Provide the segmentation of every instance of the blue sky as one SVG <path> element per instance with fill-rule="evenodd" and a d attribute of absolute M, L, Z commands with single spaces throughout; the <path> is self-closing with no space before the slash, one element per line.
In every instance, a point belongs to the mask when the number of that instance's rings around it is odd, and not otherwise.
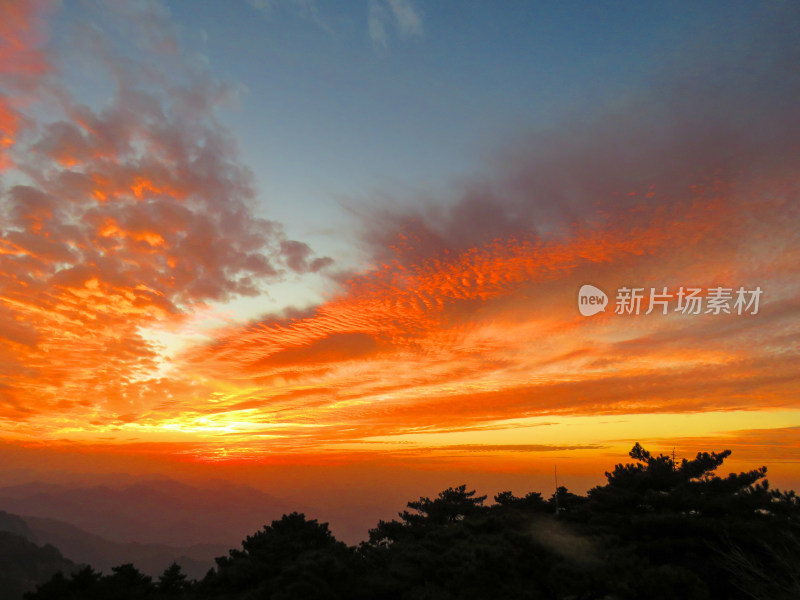
<path fill-rule="evenodd" d="M 195 67 L 232 86 L 236 96 L 219 115 L 238 145 L 243 163 L 255 172 L 263 214 L 282 222 L 291 233 L 348 263 L 357 260 L 354 247 L 338 234 L 350 219 L 341 204 L 427 200 L 446 203 L 460 180 L 481 174 L 510 145 L 526 133 L 556 129 L 574 120 L 587 119 L 635 95 L 702 44 L 736 46 L 738 32 L 760 8 L 755 2 L 428 2 L 409 0 L 328 3 L 309 0 L 248 0 L 222 2 L 204 1 L 172 2 L 153 12 L 176 28 L 182 52 Z M 97 13 L 77 3 L 65 5 L 58 19 L 108 28 Z M 76 67 L 71 81 L 92 77 Z M 138 60 L 134 49 L 126 49 L 132 61 Z M 85 94 L 98 91 L 83 84 Z M 71 29 L 58 27 L 61 36 Z"/>
<path fill-rule="evenodd" d="M 338 233 L 347 214 L 339 204 L 388 196 L 397 202 L 425 196 L 443 202 L 459 179 L 482 171 L 504 147 L 526 132 L 553 129 L 574 118 L 585 118 L 639 90 L 689 46 L 708 35 L 723 38 L 746 20 L 753 3 L 509 2 L 396 2 L 416 16 L 418 25 L 405 29 L 388 2 L 321 3 L 275 0 L 271 2 L 196 2 L 167 4 L 187 50 L 206 62 L 214 76 L 232 84 L 240 92 L 234 106 L 221 117 L 231 128 L 244 160 L 256 175 L 266 215 L 283 222 L 291 232 L 329 251 L 347 252 Z M 377 4 L 384 15 L 385 44 L 370 36 L 370 9 Z"/>

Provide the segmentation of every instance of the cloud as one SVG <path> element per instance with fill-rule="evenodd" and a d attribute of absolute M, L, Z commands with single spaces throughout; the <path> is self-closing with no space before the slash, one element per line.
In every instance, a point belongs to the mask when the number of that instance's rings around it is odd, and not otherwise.
<path fill-rule="evenodd" d="M 420 433 L 501 430 L 514 420 L 551 415 L 646 414 L 775 409 L 796 406 L 800 227 L 798 188 L 800 125 L 796 111 L 798 42 L 785 5 L 769 6 L 766 17 L 729 44 L 709 38 L 710 52 L 686 51 L 691 59 L 661 70 L 648 88 L 542 131 L 519 136 L 486 170 L 462 183 L 445 202 L 356 207 L 368 269 L 350 273 L 331 273 L 326 298 L 315 306 L 289 310 L 212 332 L 213 340 L 190 347 L 163 378 L 154 377 L 160 350 L 140 334 L 143 325 L 180 321 L 205 302 L 249 294 L 286 272 L 317 272 L 331 264 L 301 241 L 287 239 L 278 223 L 254 217 L 252 181 L 214 114 L 234 91 L 200 73 L 154 78 L 133 68 L 92 37 L 91 46 L 116 83 L 111 102 L 102 107 L 86 107 L 67 93 L 56 94 L 62 114 L 30 129 L 11 149 L 27 180 L 3 192 L 9 227 L 0 241 L 4 293 L 0 327 L 7 339 L 0 349 L 1 413 L 11 431 L 20 422 L 41 432 L 87 430 L 118 436 L 140 434 L 192 440 L 191 451 L 214 457 L 314 453 Z M 759 315 L 615 315 L 612 310 L 588 319 L 577 314 L 575 293 L 586 282 L 612 293 L 622 285 L 662 288 L 760 285 L 765 291 Z M 412 36 L 422 33 L 402 3 L 370 3 L 371 36 L 378 46 L 389 44 L 391 27 Z M 497 450 L 511 453 L 546 447 L 534 441 Z M 580 449 L 582 440 L 566 440 L 553 448 Z M 450 444 L 448 452 L 471 453 L 469 444 Z"/>
<path fill-rule="evenodd" d="M 20 104 L 24 104 L 24 95 L 30 92 L 37 79 L 45 75 L 51 68 L 40 47 L 43 39 L 40 14 L 48 8 L 48 3 L 32 1 L 25 3 L 4 3 L 0 10 L 3 17 L 0 21 L 0 75 L 3 81 L 3 86 L 0 90 L 0 173 L 14 165 L 9 153 L 14 145 L 19 131 L 24 126 L 25 118 L 20 109 Z"/>
<path fill-rule="evenodd" d="M 266 282 L 279 280 L 287 270 L 312 273 L 331 263 L 331 259 L 319 257 L 304 243 L 287 239 L 279 223 L 254 216 L 256 193 L 251 172 L 239 162 L 233 141 L 217 119 L 217 113 L 236 91 L 184 62 L 165 7 L 155 3 L 101 6 L 92 14 L 106 29 L 87 27 L 70 48 L 97 76 L 106 75 L 111 97 L 104 105 L 91 106 L 78 99 L 59 72 L 37 29 L 43 27 L 36 3 L 2 3 L 1 27 L 13 26 L 0 49 L 0 78 L 11 94 L 0 98 L 4 166 L 15 171 L 0 192 L 2 231 L 0 245 L 0 356 L 14 357 L 15 371 L 0 373 L 0 383 L 18 399 L 13 410 L 0 415 L 16 420 L 20 402 L 55 415 L 80 410 L 78 398 L 92 398 L 83 409 L 94 413 L 139 410 L 159 394 L 155 379 L 146 385 L 161 358 L 158 346 L 142 338 L 142 328 L 181 320 L 206 303 L 261 293 Z M 106 36 L 127 40 L 141 48 L 141 63 L 132 64 Z"/>
<path fill-rule="evenodd" d="M 269 12 L 273 9 L 273 2 L 270 0 L 248 0 L 248 3 L 255 9 L 260 11 Z"/>
<path fill-rule="evenodd" d="M 424 32 L 423 21 L 419 12 L 409 0 L 368 0 L 367 11 L 368 36 L 376 47 L 387 48 L 393 33 L 403 39 L 422 36 Z M 323 14 L 318 3 L 314 0 L 248 0 L 248 4 L 263 15 L 272 18 L 276 13 L 289 14 L 293 17 L 309 20 L 330 35 L 338 35 L 335 20 Z M 347 15 L 340 15 L 339 19 L 345 23 L 348 19 Z"/>
<path fill-rule="evenodd" d="M 373 44 L 384 49 L 388 48 L 390 34 L 388 28 L 393 27 L 401 38 L 417 37 L 423 35 L 423 28 L 422 19 L 417 11 L 408 0 L 369 0 L 368 13 L 368 30 L 370 38 Z"/>
<path fill-rule="evenodd" d="M 423 34 L 423 29 L 421 17 L 408 0 L 387 0 L 396 24 L 397 28 L 401 36 L 406 37 L 419 36 Z"/>
<path fill-rule="evenodd" d="M 640 272 L 671 273 L 673 265 L 693 265 L 705 259 L 729 262 L 733 256 L 716 235 L 738 221 L 739 213 L 723 211 L 715 203 L 697 202 L 690 213 L 634 210 L 620 214 L 604 229 L 578 230 L 565 240 L 508 240 L 407 265 L 403 258 L 349 280 L 340 294 L 311 311 L 281 316 L 222 332 L 212 345 L 197 347 L 187 355 L 187 369 L 229 382 L 239 392 L 211 408 L 207 417 L 221 425 L 245 409 L 268 430 L 280 423 L 280 438 L 270 440 L 269 448 L 309 445 L 421 431 L 456 431 L 514 419 L 548 415 L 578 415 L 750 410 L 786 407 L 798 382 L 791 341 L 797 332 L 791 300 L 768 304 L 758 316 L 638 317 L 605 316 L 594 321 L 578 315 L 574 305 L 578 284 L 588 273 L 609 272 L 621 280 Z M 688 278 L 704 272 L 678 269 Z M 765 341 L 754 348 L 754 334 Z M 786 357 L 773 356 L 775 347 Z"/>
<path fill-rule="evenodd" d="M 576 223 L 611 217 L 627 207 L 691 203 L 700 185 L 712 193 L 714 186 L 725 185 L 719 192 L 738 196 L 762 194 L 763 185 L 776 188 L 782 180 L 789 190 L 799 158 L 800 122 L 792 100 L 800 90 L 800 75 L 790 66 L 800 60 L 800 48 L 789 24 L 797 20 L 798 7 L 781 2 L 764 5 L 747 30 L 686 40 L 674 62 L 654 70 L 647 88 L 631 90 L 603 105 L 584 103 L 583 111 L 569 114 L 548 129 L 522 133 L 497 156 L 486 175 L 466 177 L 449 203 L 420 201 L 418 208 L 408 209 L 406 201 L 376 209 L 369 201 L 359 211 L 368 228 L 366 235 L 375 252 L 385 256 L 398 242 L 398 234 L 412 236 L 420 255 L 426 256 L 446 248 L 459 250 L 503 236 L 551 235 Z"/>
<path fill-rule="evenodd" d="M 557 452 L 577 450 L 598 450 L 607 447 L 597 444 L 564 446 L 556 445 L 531 444 L 456 444 L 458 445 L 439 446 L 432 450 L 439 452 L 448 452 L 485 453 L 493 452 L 512 453 L 528 453 L 551 452 Z"/>
<path fill-rule="evenodd" d="M 723 432 L 714 432 L 713 437 L 704 438 L 681 436 L 670 438 L 654 439 L 650 443 L 665 447 L 675 447 L 679 456 L 690 458 L 698 451 L 704 451 L 712 446 L 718 449 L 732 449 L 732 461 L 743 458 L 750 461 L 764 461 L 772 464 L 784 462 L 797 462 L 800 458 L 800 426 L 795 426 L 758 429 L 746 429 Z"/>
<path fill-rule="evenodd" d="M 236 390 L 204 416 L 222 427 L 244 409 L 272 438 L 263 444 L 278 449 L 381 436 L 402 436 L 417 431 L 460 431 L 532 416 L 760 410 L 795 406 L 798 272 L 800 254 L 798 184 L 800 122 L 794 109 L 800 78 L 791 68 L 800 51 L 785 11 L 798 9 L 771 5 L 756 23 L 733 42 L 708 38 L 687 49 L 687 61 L 664 67 L 647 88 L 546 131 L 520 136 L 491 166 L 487 174 L 466 180 L 448 202 L 355 207 L 371 269 L 337 279 L 339 288 L 317 307 L 219 331 L 213 343 L 194 348 L 185 355 L 185 368 L 217 379 Z M 759 315 L 615 315 L 612 310 L 587 320 L 576 312 L 576 291 L 587 281 L 610 293 L 624 285 L 656 288 L 761 286 L 765 293 Z M 376 24 L 385 27 L 387 6 L 377 5 Z"/>
<path fill-rule="evenodd" d="M 294 16 L 304 19 L 309 19 L 315 23 L 321 29 L 330 35 L 334 35 L 335 31 L 329 20 L 320 11 L 318 3 L 314 0 L 248 0 L 248 3 L 256 10 L 267 16 L 272 16 L 276 9 L 281 8 L 290 10 Z"/>
<path fill-rule="evenodd" d="M 281 242 L 281 253 L 285 260 L 288 267 L 297 273 L 316 272 L 325 267 L 333 264 L 333 260 L 328 257 L 319 257 L 313 258 L 313 250 L 305 243 L 293 240 L 285 240 Z"/>

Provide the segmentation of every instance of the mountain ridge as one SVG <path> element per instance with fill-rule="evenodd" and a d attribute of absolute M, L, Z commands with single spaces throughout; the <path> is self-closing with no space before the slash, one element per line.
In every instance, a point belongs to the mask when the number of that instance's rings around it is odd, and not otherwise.
<path fill-rule="evenodd" d="M 52 519 L 66 523 L 111 542 L 157 544 L 172 546 L 190 547 L 196 544 L 235 545 L 246 535 L 285 513 L 296 509 L 311 510 L 296 502 L 289 502 L 243 484 L 196 486 L 168 479 L 152 479 L 113 487 L 108 485 L 78 486 L 32 482 L 0 488 L 0 510 L 33 518 Z"/>

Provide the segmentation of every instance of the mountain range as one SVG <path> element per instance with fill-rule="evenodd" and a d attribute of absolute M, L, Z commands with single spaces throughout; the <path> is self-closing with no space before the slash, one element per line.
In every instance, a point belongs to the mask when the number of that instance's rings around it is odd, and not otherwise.
<path fill-rule="evenodd" d="M 298 507 L 249 486 L 217 481 L 198 486 L 167 479 L 154 480 L 98 485 L 32 482 L 0 487 L 0 564 L 16 573 L 19 569 L 12 565 L 18 555 L 26 557 L 29 569 L 15 578 L 24 589 L 30 589 L 34 582 L 47 579 L 57 570 L 71 570 L 82 563 L 107 573 L 114 566 L 131 562 L 145 574 L 157 577 L 173 562 L 177 562 L 189 578 L 202 578 L 214 565 L 214 558 L 241 544 L 242 539 Z"/>

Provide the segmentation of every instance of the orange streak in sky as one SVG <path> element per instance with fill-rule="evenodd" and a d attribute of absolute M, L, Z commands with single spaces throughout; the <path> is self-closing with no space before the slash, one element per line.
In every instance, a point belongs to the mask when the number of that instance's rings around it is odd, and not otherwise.
<path fill-rule="evenodd" d="M 239 369 L 251 376 L 260 372 L 269 372 L 270 358 L 293 348 L 308 346 L 333 335 L 363 333 L 396 347 L 425 345 L 425 337 L 435 335 L 444 325 L 443 321 L 459 302 L 486 301 L 510 294 L 523 284 L 562 277 L 585 265 L 629 260 L 635 257 L 663 252 L 684 245 L 715 230 L 721 217 L 718 203 L 713 201 L 690 206 L 686 221 L 670 220 L 658 209 L 641 220 L 642 224 L 630 221 L 636 214 L 625 216 L 613 226 L 600 231 L 575 230 L 568 241 L 497 240 L 455 255 L 429 259 L 408 267 L 398 260 L 346 282 L 344 294 L 320 305 L 313 316 L 284 323 L 262 323 L 227 333 L 213 344 L 192 352 L 188 358 L 204 368 L 218 369 L 221 377 Z"/>

